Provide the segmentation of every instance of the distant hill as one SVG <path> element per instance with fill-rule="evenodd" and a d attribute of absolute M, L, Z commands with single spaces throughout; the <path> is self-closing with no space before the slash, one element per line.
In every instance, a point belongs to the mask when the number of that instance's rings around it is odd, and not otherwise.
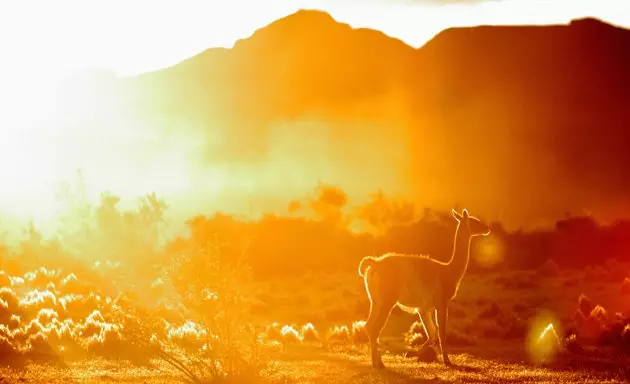
<path fill-rule="evenodd" d="M 587 209 L 605 216 L 618 207 L 630 208 L 630 32 L 593 19 L 578 19 L 567 25 L 541 26 L 486 26 L 446 29 L 418 50 L 380 32 L 367 29 L 354 29 L 323 12 L 303 10 L 278 20 L 237 42 L 232 49 L 210 49 L 169 68 L 124 80 L 125 99 L 148 114 L 164 129 L 183 135 L 193 134 L 208 138 L 208 159 L 215 163 L 250 164 L 270 156 L 293 158 L 297 172 L 317 160 L 297 157 L 317 154 L 290 151 L 301 140 L 328 140 L 332 143 L 318 152 L 340 165 L 333 179 L 345 180 L 348 188 L 369 178 L 382 180 L 385 188 L 392 183 L 388 172 L 401 179 L 397 186 L 428 205 L 447 207 L 457 202 L 484 211 L 486 215 L 521 222 Z M 287 121 L 317 121 L 317 128 L 291 128 Z M 316 175 L 325 175 L 330 166 Z"/>

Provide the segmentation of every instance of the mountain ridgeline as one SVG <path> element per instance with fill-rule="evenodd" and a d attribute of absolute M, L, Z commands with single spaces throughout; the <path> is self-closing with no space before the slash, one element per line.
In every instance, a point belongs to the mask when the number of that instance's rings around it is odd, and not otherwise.
<path fill-rule="evenodd" d="M 630 31 L 593 19 L 577 19 L 566 25 L 536 26 L 479 26 L 444 30 L 418 50 L 378 31 L 352 28 L 323 12 L 303 10 L 276 21 L 235 44 L 232 49 L 209 49 L 170 68 L 122 80 L 126 101 L 156 121 L 156 129 L 199 137 L 205 144 L 208 163 L 247 167 L 264 161 L 278 177 L 270 182 L 290 187 L 309 178 L 309 189 L 318 179 L 340 185 L 352 194 L 354 188 L 394 190 L 434 208 L 447 208 L 457 203 L 509 224 L 529 225 L 541 218 L 556 219 L 568 211 L 582 214 L 586 209 L 601 219 L 630 214 Z"/>

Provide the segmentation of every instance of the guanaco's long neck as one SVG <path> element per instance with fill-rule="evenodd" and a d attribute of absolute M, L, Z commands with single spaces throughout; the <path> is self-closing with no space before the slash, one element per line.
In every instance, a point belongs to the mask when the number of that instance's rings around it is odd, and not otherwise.
<path fill-rule="evenodd" d="M 450 272 L 449 275 L 457 282 L 462 279 L 467 269 L 470 257 L 470 253 L 469 253 L 471 237 L 467 230 L 462 228 L 458 225 L 455 234 L 454 244 L 452 256 L 447 266 Z"/>

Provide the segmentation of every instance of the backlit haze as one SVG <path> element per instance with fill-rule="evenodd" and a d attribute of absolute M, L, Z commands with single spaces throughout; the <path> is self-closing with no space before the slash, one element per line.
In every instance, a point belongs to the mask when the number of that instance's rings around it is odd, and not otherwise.
<path fill-rule="evenodd" d="M 10 217 L 33 220 L 50 231 L 56 209 L 55 189 L 61 181 L 73 181 L 76 170 L 81 168 L 92 200 L 102 192 L 111 191 L 128 203 L 143 194 L 155 192 L 173 206 L 170 214 L 184 217 L 203 211 L 223 210 L 245 215 L 269 211 L 286 212 L 289 201 L 310 194 L 319 181 L 342 187 L 352 201 L 382 189 L 388 194 L 406 197 L 422 206 L 436 203 L 446 207 L 463 201 L 441 200 L 442 190 L 426 186 L 425 195 L 419 194 L 405 164 L 412 160 L 399 126 L 405 125 L 409 109 L 397 102 L 397 94 L 355 105 L 349 115 L 361 117 L 349 122 L 331 121 L 314 114 L 294 120 L 273 121 L 266 139 L 271 143 L 262 157 L 232 166 L 226 161 L 215 163 L 198 134 L 182 135 L 177 132 L 200 132 L 197 122 L 187 120 L 186 113 L 169 121 L 134 110 L 130 95 L 108 88 L 112 76 L 132 76 L 169 67 L 212 47 L 232 47 L 237 40 L 247 38 L 258 29 L 301 8 L 327 10 L 337 21 L 378 30 L 417 49 L 447 27 L 491 24 L 565 24 L 578 17 L 593 16 L 618 26 L 630 26 L 630 1 L 580 1 L 576 0 L 420 1 L 205 1 L 29 1 L 4 2 L 0 6 L 0 38 L 3 54 L 0 70 L 0 210 Z M 366 141 L 346 151 L 335 143 L 337 138 L 316 128 L 323 124 L 352 124 L 363 127 Z M 502 219 L 508 206 L 476 209 L 489 218 Z M 388 126 L 394 144 L 385 143 L 376 133 Z M 335 153 L 349 162 L 340 165 L 321 153 Z M 93 70 L 102 71 L 88 82 L 79 81 Z M 300 132 L 311 132 L 308 141 L 294 133 L 299 125 Z M 394 163 L 383 163 L 378 156 L 399 159 Z M 512 225 L 536 225 L 530 218 L 528 223 L 513 221 Z M 296 159 L 310 166 L 291 167 Z M 204 127 L 204 132 L 212 132 L 212 127 Z"/>

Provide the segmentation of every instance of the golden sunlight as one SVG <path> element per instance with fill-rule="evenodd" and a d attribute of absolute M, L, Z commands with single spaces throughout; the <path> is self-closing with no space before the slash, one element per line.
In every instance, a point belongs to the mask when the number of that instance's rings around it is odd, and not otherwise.
<path fill-rule="evenodd" d="M 570 0 L 387 0 L 152 1 L 0 1 L 0 37 L 5 58 L 0 63 L 0 378 L 12 382 L 25 381 L 247 383 L 325 382 L 341 383 L 460 382 L 621 382 L 630 378 L 630 211 L 627 140 L 630 31 L 596 19 L 629 6 Z M 525 23 L 566 25 L 490 27 Z"/>
<path fill-rule="evenodd" d="M 74 181 L 77 170 L 81 170 L 84 177 L 83 183 L 89 202 L 95 203 L 103 191 L 110 191 L 120 197 L 122 206 L 135 203 L 137 197 L 154 192 L 161 197 L 172 200 L 200 185 L 206 191 L 215 191 L 225 184 L 225 174 L 195 165 L 191 160 L 199 151 L 199 142 L 193 137 L 175 140 L 151 129 L 156 122 L 140 117 L 126 106 L 123 95 L 110 87 L 109 79 L 79 72 L 58 74 L 49 72 L 32 75 L 26 68 L 1 75 L 0 104 L 0 173 L 0 212 L 24 220 L 32 219 L 41 230 L 51 230 L 57 209 L 55 193 L 61 183 Z"/>
<path fill-rule="evenodd" d="M 57 136 L 56 127 L 60 117 L 59 78 L 49 74 L 30 75 L 18 72 L 1 75 L 2 88 L 0 90 L 0 125 L 3 129 L 0 133 L 0 177 L 2 181 L 0 185 L 0 210 L 18 215 L 43 217 L 52 213 L 52 187 L 55 181 L 59 179 L 60 166 L 63 159 L 55 146 Z"/>

